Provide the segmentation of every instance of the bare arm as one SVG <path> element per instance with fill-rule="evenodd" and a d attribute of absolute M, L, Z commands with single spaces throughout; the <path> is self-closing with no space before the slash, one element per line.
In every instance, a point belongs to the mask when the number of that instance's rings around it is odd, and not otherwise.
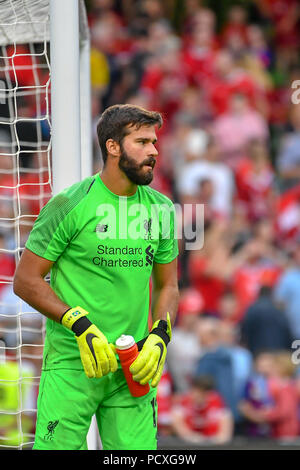
<path fill-rule="evenodd" d="M 216 443 L 222 444 L 228 442 L 232 439 L 233 435 L 233 427 L 234 429 L 233 419 L 231 414 L 229 410 L 224 410 L 220 413 L 219 420 L 219 428 L 218 433 L 214 436 L 212 440 Z"/>
<path fill-rule="evenodd" d="M 13 287 L 15 294 L 21 298 L 35 309 L 46 316 L 57 322 L 59 322 L 62 315 L 70 306 L 61 301 L 44 278 L 50 270 L 53 264 L 53 262 L 39 256 L 25 248 L 15 273 Z"/>
<path fill-rule="evenodd" d="M 183 414 L 182 410 L 175 407 L 172 411 L 171 418 L 172 422 L 172 426 L 175 433 L 179 438 L 187 442 L 198 444 L 203 442 L 206 439 L 199 432 L 195 432 L 186 425 Z"/>
<path fill-rule="evenodd" d="M 153 317 L 154 321 L 161 319 L 166 319 L 166 313 L 169 312 L 172 325 L 174 324 L 177 312 L 179 295 L 178 287 L 177 264 L 177 258 L 171 262 L 166 264 L 162 264 L 154 263 L 153 274 L 154 287 L 153 292 Z"/>

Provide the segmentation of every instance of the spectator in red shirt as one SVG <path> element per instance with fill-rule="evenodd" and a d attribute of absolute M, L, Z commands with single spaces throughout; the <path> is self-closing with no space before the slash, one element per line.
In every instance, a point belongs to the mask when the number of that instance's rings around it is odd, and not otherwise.
<path fill-rule="evenodd" d="M 201 21 L 201 12 L 200 15 L 200 20 L 194 24 L 191 34 L 187 43 L 184 47 L 183 55 L 182 68 L 186 70 L 190 85 L 201 85 L 208 79 L 213 76 L 213 71 L 216 52 L 219 46 L 216 40 L 214 28 L 213 24 Z"/>
<path fill-rule="evenodd" d="M 168 370 L 167 366 L 165 365 L 160 381 L 157 388 L 157 403 L 158 407 L 157 420 L 158 433 L 161 435 L 170 435 L 172 432 L 172 419 L 171 417 L 172 403 L 173 383 L 172 376 Z"/>
<path fill-rule="evenodd" d="M 263 14 L 269 18 L 272 23 L 274 38 L 274 44 L 276 52 L 276 57 L 278 68 L 287 71 L 290 65 L 297 63 L 298 59 L 300 39 L 299 28 L 299 2 L 296 0 L 260 0 L 257 4 Z"/>
<path fill-rule="evenodd" d="M 236 314 L 236 321 L 241 321 L 249 305 L 256 300 L 261 286 L 265 283 L 269 285 L 274 285 L 280 275 L 282 270 L 281 261 L 273 257 L 273 252 L 270 245 L 269 247 L 258 238 L 255 237 L 248 242 L 241 250 L 241 261 L 244 256 L 244 259 L 234 272 L 232 278 L 232 289 L 237 298 L 238 304 L 238 308 Z"/>
<path fill-rule="evenodd" d="M 227 283 L 227 273 L 229 258 L 229 250 L 223 239 L 225 230 L 222 222 L 208 222 L 204 227 L 204 246 L 198 250 L 194 250 L 189 253 L 188 263 L 187 267 L 191 284 L 202 295 L 204 304 L 203 311 L 218 315 L 220 299 L 225 291 Z"/>
<path fill-rule="evenodd" d="M 22 175 L 21 184 L 19 188 L 19 194 L 21 199 L 24 204 L 24 209 L 26 206 L 28 211 L 27 213 L 34 216 L 38 215 L 40 211 L 52 196 L 51 180 L 50 173 L 50 158 L 48 150 L 44 150 L 33 154 L 33 164 L 30 172 L 27 172 Z"/>
<path fill-rule="evenodd" d="M 277 240 L 280 244 L 280 246 L 285 247 L 290 251 L 291 250 L 291 246 L 295 244 L 299 238 L 300 232 L 300 184 L 297 185 L 278 196 L 276 203 L 276 216 L 275 227 Z"/>
<path fill-rule="evenodd" d="M 210 376 L 203 376 L 194 379 L 189 393 L 179 397 L 173 407 L 172 416 L 173 427 L 175 434 L 186 442 L 197 443 L 203 443 L 224 444 L 232 439 L 233 431 L 233 422 L 231 412 L 226 408 L 220 394 L 214 390 L 214 382 Z"/>
<path fill-rule="evenodd" d="M 230 40 L 233 35 L 236 36 L 238 35 L 242 41 L 247 42 L 247 10 L 240 5 L 233 5 L 230 9 L 228 13 L 228 19 L 226 22 L 221 35 L 222 42 L 226 45 Z"/>
<path fill-rule="evenodd" d="M 238 162 L 235 171 L 236 186 L 237 190 L 236 200 L 237 204 L 242 205 L 251 223 L 260 219 L 271 215 L 275 208 L 275 200 L 274 189 L 275 173 L 272 167 L 267 146 L 265 141 L 258 139 L 253 139 L 248 143 L 247 150 L 247 155 Z"/>
<path fill-rule="evenodd" d="M 7 286 L 9 282 L 12 282 L 13 274 L 14 276 L 15 266 L 15 261 L 14 256 L 4 251 L 7 248 L 6 245 L 4 236 L 0 233 L 0 293 L 1 293 L 3 289 Z"/>
<path fill-rule="evenodd" d="M 204 89 L 211 107 L 212 113 L 216 117 L 230 110 L 230 102 L 233 95 L 237 93 L 244 94 L 253 108 L 260 110 L 265 99 L 263 87 L 266 85 L 266 78 L 253 73 L 253 59 L 249 65 L 249 54 L 243 54 L 243 60 L 239 60 L 235 59 L 233 53 L 228 49 L 222 49 L 216 54 L 213 66 L 213 76 L 204 82 Z"/>
<path fill-rule="evenodd" d="M 180 45 L 174 36 L 169 35 L 168 39 L 165 44 L 161 44 L 159 50 L 157 50 L 153 59 L 148 61 L 141 83 L 141 92 L 148 96 L 149 102 L 149 106 L 154 108 L 167 115 L 169 120 L 173 117 L 174 113 L 178 111 L 181 103 L 181 96 L 188 84 L 186 72 L 182 64 Z"/>

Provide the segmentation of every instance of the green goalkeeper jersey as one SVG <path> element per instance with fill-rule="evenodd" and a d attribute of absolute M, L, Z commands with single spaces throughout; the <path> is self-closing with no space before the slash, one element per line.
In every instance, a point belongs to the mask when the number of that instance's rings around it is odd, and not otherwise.
<path fill-rule="evenodd" d="M 150 281 L 153 263 L 168 263 L 175 259 L 178 253 L 178 245 L 175 233 L 175 211 L 173 203 L 165 196 L 148 186 L 138 186 L 135 195 L 127 197 L 117 196 L 108 189 L 97 174 L 71 186 L 52 198 L 41 211 L 26 243 L 26 248 L 39 256 L 54 262 L 51 272 L 51 286 L 59 298 L 72 307 L 80 306 L 89 312 L 89 318 L 105 335 L 109 342 L 114 342 L 122 334 L 132 335 L 137 342 L 148 334 L 148 321 L 150 302 Z M 82 369 L 78 347 L 73 333 L 58 323 L 47 318 L 43 369 L 64 368 Z"/>

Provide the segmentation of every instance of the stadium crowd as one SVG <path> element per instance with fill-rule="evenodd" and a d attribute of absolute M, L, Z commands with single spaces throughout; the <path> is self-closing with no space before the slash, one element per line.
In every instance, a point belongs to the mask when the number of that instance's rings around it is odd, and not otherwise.
<path fill-rule="evenodd" d="M 196 240 L 188 250 L 185 238 L 180 239 L 179 271 L 180 303 L 172 340 L 168 348 L 167 365 L 158 389 L 158 423 L 160 436 L 176 436 L 190 443 L 229 442 L 237 435 L 292 441 L 300 437 L 300 360 L 297 353 L 300 343 L 300 101 L 292 85 L 300 78 L 300 20 L 298 0 L 258 0 L 238 2 L 151 0 L 90 0 L 86 2 L 91 35 L 91 64 L 94 164 L 94 172 L 101 170 L 101 157 L 97 142 L 96 125 L 98 117 L 107 106 L 117 103 L 133 103 L 163 113 L 164 125 L 158 135 L 158 157 L 152 186 L 168 196 L 182 208 L 204 205 L 204 219 L 198 225 L 194 210 L 184 221 L 186 230 L 196 226 Z M 30 186 L 25 185 L 22 200 L 26 214 L 37 214 L 39 209 Z M 48 165 L 40 151 L 32 154 L 24 179 L 38 178 L 31 169 Z M 2 252 L 0 274 L 5 281 L 14 271 L 14 258 Z M 38 174 L 44 192 L 38 203 L 43 204 L 49 196 L 47 175 Z M 10 171 L 2 172 L 1 163 L 0 186 L 5 186 Z M 10 246 L 11 240 L 5 233 L 0 236 L 0 245 Z M 20 235 L 20 247 L 28 235 L 28 226 L 24 225 Z M 0 217 L 8 217 L 8 207 L 2 201 Z M 0 296 L 9 295 L 5 284 L 0 285 Z M 9 171 L 9 158 L 3 162 Z"/>

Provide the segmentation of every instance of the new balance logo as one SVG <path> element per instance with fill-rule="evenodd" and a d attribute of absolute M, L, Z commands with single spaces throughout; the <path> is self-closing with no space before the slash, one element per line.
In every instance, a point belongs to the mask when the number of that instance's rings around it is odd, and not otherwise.
<path fill-rule="evenodd" d="M 99 224 L 101 223 L 97 224 L 96 228 L 95 228 L 94 232 L 99 232 L 104 233 L 102 232 L 107 232 L 108 228 L 108 225 L 106 224 Z"/>
<path fill-rule="evenodd" d="M 145 253 L 146 251 L 146 266 L 152 265 L 153 263 L 154 253 L 154 249 L 150 247 L 152 246 L 150 245 L 146 248 Z"/>

